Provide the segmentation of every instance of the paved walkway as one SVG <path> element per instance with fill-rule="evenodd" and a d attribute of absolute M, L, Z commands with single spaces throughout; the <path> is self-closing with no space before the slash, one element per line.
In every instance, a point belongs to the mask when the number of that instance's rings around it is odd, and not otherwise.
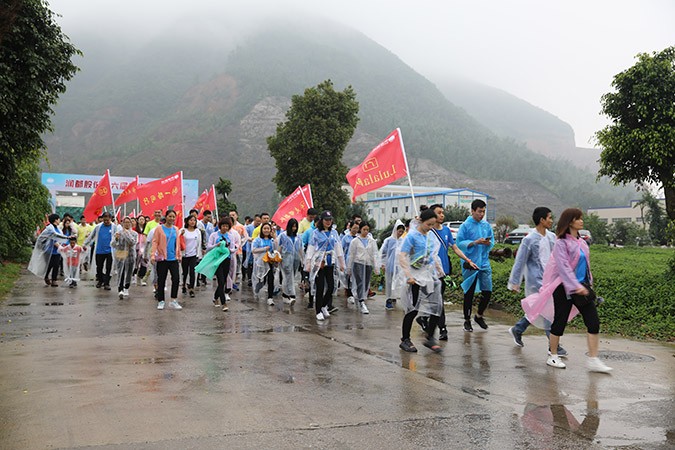
<path fill-rule="evenodd" d="M 182 298 L 183 311 L 156 310 L 151 287 L 131 287 L 131 298 L 119 301 L 114 291 L 95 290 L 91 281 L 84 281 L 75 289 L 45 287 L 40 280 L 26 272 L 0 308 L 0 447 L 8 449 L 78 448 L 128 449 L 317 448 L 465 448 L 469 449 L 542 448 L 674 448 L 675 346 L 602 337 L 603 358 L 616 370 L 610 375 L 588 373 L 584 367 L 585 335 L 567 335 L 562 339 L 570 354 L 566 370 L 547 368 L 544 334 L 525 335 L 525 348 L 515 348 L 497 312 L 488 311 L 489 331 L 462 332 L 461 312 L 452 306 L 447 309 L 450 339 L 440 355 L 423 348 L 418 328 L 413 328 L 413 340 L 421 351 L 413 355 L 398 351 L 402 310 L 385 312 L 381 296 L 368 302 L 371 314 L 361 315 L 340 295 L 335 302 L 341 309 L 322 324 L 303 305 L 270 307 L 255 301 L 249 288 L 235 294 L 228 313 L 212 307 L 210 286 L 194 299 Z"/>

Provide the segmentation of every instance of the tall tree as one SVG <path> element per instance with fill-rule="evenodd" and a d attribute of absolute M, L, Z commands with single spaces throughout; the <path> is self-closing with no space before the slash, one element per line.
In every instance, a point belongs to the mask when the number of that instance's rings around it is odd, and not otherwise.
<path fill-rule="evenodd" d="M 229 196 L 232 191 L 232 184 L 231 180 L 220 177 L 218 183 L 213 186 L 216 192 L 218 211 L 219 215 L 228 215 L 230 210 L 236 210 L 237 208 L 236 204 L 230 201 Z"/>
<path fill-rule="evenodd" d="M 26 189 L 27 185 L 38 183 L 39 162 L 44 155 L 45 145 L 41 134 L 52 130 L 51 117 L 53 113 L 52 107 L 66 88 L 65 83 L 75 75 L 77 68 L 71 59 L 80 53 L 69 41 L 55 21 L 53 14 L 44 0 L 7 0 L 0 7 L 0 167 L 0 212 L 15 211 L 17 205 L 22 205 L 22 218 L 15 217 L 23 226 L 4 228 L 0 236 L 0 257 L 8 256 L 6 251 L 17 243 L 25 244 L 34 230 L 33 226 L 40 221 L 48 206 L 48 192 L 44 189 L 34 188 Z"/>
<path fill-rule="evenodd" d="M 286 121 L 277 125 L 276 135 L 268 137 L 267 141 L 270 152 L 276 163 L 277 172 L 273 179 L 281 196 L 287 196 L 300 185 L 311 183 L 315 208 L 331 210 L 336 217 L 343 218 L 349 201 L 348 195 L 342 188 L 348 168 L 342 163 L 343 153 L 357 126 L 359 106 L 354 90 L 349 86 L 340 92 L 335 90 L 331 80 L 327 80 L 314 87 L 306 89 L 303 95 L 293 95 L 291 106 L 286 114 Z"/>
<path fill-rule="evenodd" d="M 641 183 L 655 183 L 662 187 L 665 193 L 667 214 L 671 220 L 675 221 L 675 109 L 674 105 L 675 93 L 675 47 L 669 47 L 660 52 L 655 52 L 651 55 L 644 53 L 638 54 L 635 65 L 616 75 L 612 83 L 615 91 L 604 95 L 601 100 L 603 113 L 611 119 L 612 123 L 595 134 L 597 141 L 603 149 L 601 154 L 599 176 L 609 176 L 614 184 Z"/>

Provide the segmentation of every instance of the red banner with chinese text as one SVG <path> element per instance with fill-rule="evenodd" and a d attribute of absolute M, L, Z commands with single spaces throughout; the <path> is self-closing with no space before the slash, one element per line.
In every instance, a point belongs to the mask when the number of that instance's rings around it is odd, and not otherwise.
<path fill-rule="evenodd" d="M 116 201 L 116 205 L 121 205 L 128 202 L 138 200 L 137 191 L 139 179 L 137 175 L 136 178 L 130 183 L 127 186 L 124 190 L 118 197 Z"/>
<path fill-rule="evenodd" d="M 372 191 L 389 184 L 407 175 L 405 155 L 400 131 L 397 127 L 390 135 L 371 151 L 361 164 L 351 169 L 346 176 L 347 180 L 353 189 L 352 202 L 354 202 L 357 196 Z"/>
<path fill-rule="evenodd" d="M 110 183 L 110 173 L 108 169 L 105 174 L 101 179 L 96 188 L 92 196 L 89 200 L 84 210 L 83 215 L 85 216 L 85 220 L 89 223 L 95 221 L 102 212 L 104 206 L 114 205 L 112 190 Z"/>
<path fill-rule="evenodd" d="M 147 183 L 139 185 L 136 190 L 141 208 L 141 214 L 151 216 L 154 210 L 160 209 L 165 210 L 166 207 L 173 205 L 182 205 L 183 192 L 182 187 L 182 172 L 178 172 L 167 177 Z"/>
<path fill-rule="evenodd" d="M 291 218 L 295 218 L 298 222 L 305 217 L 309 208 L 313 207 L 310 184 L 308 184 L 302 187 L 299 187 L 279 204 L 277 209 L 272 218 L 272 221 L 283 229 L 285 229 L 286 225 Z"/>

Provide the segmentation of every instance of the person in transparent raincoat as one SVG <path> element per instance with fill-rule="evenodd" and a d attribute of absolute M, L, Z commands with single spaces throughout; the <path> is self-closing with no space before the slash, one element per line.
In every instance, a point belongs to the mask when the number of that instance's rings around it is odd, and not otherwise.
<path fill-rule="evenodd" d="M 72 288 L 76 287 L 80 279 L 80 269 L 81 257 L 83 254 L 83 248 L 77 244 L 77 236 L 69 236 L 69 244 L 63 244 L 59 250 L 63 258 L 64 268 L 64 284 Z"/>
<path fill-rule="evenodd" d="M 321 215 L 317 227 L 312 234 L 307 249 L 305 260 L 305 271 L 309 273 L 309 279 L 315 298 L 314 302 L 317 320 L 323 321 L 330 316 L 329 310 L 332 306 L 332 298 L 335 288 L 335 281 L 338 277 L 337 270 L 344 272 L 345 268 L 345 261 L 338 232 L 332 228 L 333 218 L 331 211 L 324 211 Z"/>
<path fill-rule="evenodd" d="M 286 304 L 293 305 L 296 300 L 296 274 L 301 265 L 304 258 L 304 252 L 301 238 L 298 234 L 298 223 L 296 219 L 292 218 L 287 223 L 286 230 L 279 235 L 279 247 L 282 258 L 281 267 L 281 271 L 283 275 L 282 292 L 282 296 Z"/>
<path fill-rule="evenodd" d="M 347 225 L 345 232 L 341 237 L 341 243 L 343 250 L 345 260 L 348 260 L 349 256 L 349 247 L 354 238 L 358 235 L 359 229 L 359 223 L 351 221 Z M 354 303 L 354 295 L 352 291 L 352 288 L 349 277 L 344 276 L 340 281 L 340 284 L 345 288 L 346 294 L 348 297 L 348 303 Z"/>
<path fill-rule="evenodd" d="M 114 233 L 111 245 L 114 250 L 114 261 L 117 275 L 118 295 L 120 299 L 129 296 L 129 289 L 136 261 L 136 249 L 138 242 L 138 234 L 132 227 L 131 221 L 130 217 L 125 217 L 122 221 L 122 228 Z"/>
<path fill-rule="evenodd" d="M 365 301 L 368 297 L 371 279 L 373 272 L 379 273 L 380 267 L 380 258 L 377 243 L 370 233 L 370 225 L 366 222 L 359 223 L 359 234 L 353 238 L 350 244 L 347 262 L 347 276 L 350 280 L 351 289 L 352 293 L 358 301 L 360 311 L 364 314 L 369 314 Z M 354 304 L 354 298 L 349 302 Z"/>
<path fill-rule="evenodd" d="M 253 266 L 253 279 L 254 295 L 257 297 L 264 286 L 267 285 L 267 302 L 268 306 L 273 306 L 274 286 L 274 273 L 278 262 L 274 261 L 276 255 L 280 256 L 278 252 L 278 239 L 273 226 L 269 223 L 263 223 L 260 227 L 260 235 L 253 240 L 251 253 L 254 259 Z"/>
<path fill-rule="evenodd" d="M 94 258 L 91 262 L 90 267 L 90 271 L 96 273 L 96 288 L 102 287 L 106 290 L 110 290 L 110 282 L 113 263 L 112 249 L 111 245 L 113 237 L 120 227 L 112 222 L 112 215 L 108 212 L 102 214 L 102 222 L 98 224 L 85 240 L 83 246 L 85 250 L 94 242 Z"/>
<path fill-rule="evenodd" d="M 383 242 L 380 252 L 380 258 L 383 269 L 385 273 L 385 291 L 386 301 L 385 308 L 393 311 L 395 302 L 400 296 L 400 291 L 395 291 L 392 287 L 396 268 L 399 267 L 396 261 L 396 255 L 403 241 L 402 237 L 405 232 L 405 226 L 401 220 L 397 220 L 394 225 L 391 236 L 387 237 Z"/>
<path fill-rule="evenodd" d="M 60 218 L 58 214 L 50 214 L 48 218 L 49 223 L 37 238 L 28 267 L 29 271 L 38 276 L 43 278 L 47 286 L 58 286 L 56 280 L 61 262 L 61 257 L 59 250 L 61 244 L 66 242 L 67 236 L 63 235 L 58 228 Z M 49 276 L 51 272 L 51 281 Z"/>
<path fill-rule="evenodd" d="M 397 261 L 400 267 L 394 282 L 394 289 L 401 289 L 401 296 L 405 311 L 402 327 L 401 349 L 408 352 L 416 352 L 417 350 L 409 338 L 413 322 L 418 312 L 429 315 L 429 322 L 427 330 L 427 338 L 423 344 L 435 352 L 440 352 L 441 348 L 437 343 L 434 336 L 436 327 L 443 308 L 443 303 L 441 293 L 441 282 L 437 275 L 443 271 L 438 254 L 440 244 L 437 238 L 430 231 L 435 225 L 437 217 L 434 211 L 427 209 L 421 213 L 416 228 L 412 228 L 404 239 L 397 256 Z"/>

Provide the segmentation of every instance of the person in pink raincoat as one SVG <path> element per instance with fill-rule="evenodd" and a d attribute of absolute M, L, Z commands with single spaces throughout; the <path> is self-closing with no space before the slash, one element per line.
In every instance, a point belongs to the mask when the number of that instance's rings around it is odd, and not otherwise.
<path fill-rule="evenodd" d="M 579 235 L 579 230 L 583 229 L 583 212 L 575 208 L 568 208 L 561 213 L 556 229 L 556 240 L 552 255 L 545 269 L 541 290 L 523 299 L 521 303 L 529 321 L 539 327 L 543 327 L 545 319 L 552 323 L 550 331 L 550 346 L 551 352 L 547 360 L 547 365 L 558 368 L 567 367 L 560 359 L 557 352 L 553 353 L 553 349 L 557 349 L 560 338 L 563 334 L 567 323 L 580 312 L 587 328 L 588 357 L 587 366 L 590 371 L 607 373 L 612 370 L 598 358 L 599 335 L 599 320 L 596 303 L 583 300 L 589 292 L 588 288 L 582 284 L 592 285 L 593 279 L 590 268 L 590 251 L 588 245 Z"/>

